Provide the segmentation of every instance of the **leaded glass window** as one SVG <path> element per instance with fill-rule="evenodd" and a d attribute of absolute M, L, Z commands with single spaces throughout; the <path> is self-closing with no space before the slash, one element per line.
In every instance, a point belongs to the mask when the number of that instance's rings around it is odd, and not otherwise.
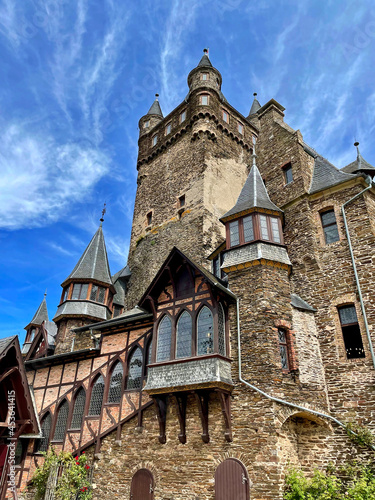
<path fill-rule="evenodd" d="M 190 357 L 192 353 L 192 319 L 190 314 L 185 310 L 181 315 L 178 321 L 177 326 L 177 337 L 176 354 L 176 358 L 183 358 Z"/>
<path fill-rule="evenodd" d="M 169 316 L 164 316 L 160 323 L 158 328 L 157 349 L 157 353 L 156 360 L 157 362 L 169 360 L 170 359 L 171 347 L 172 324 Z"/>
<path fill-rule="evenodd" d="M 334 210 L 330 210 L 321 214 L 321 218 L 325 239 L 326 244 L 329 244 L 339 240 L 340 239 L 338 231 L 337 223 L 335 214 Z"/>
<path fill-rule="evenodd" d="M 20 439 L 19 439 L 16 446 L 15 452 L 14 465 L 17 466 L 21 465 L 21 464 L 23 457 L 23 449 L 24 451 L 23 441 Z"/>
<path fill-rule="evenodd" d="M 92 285 L 90 297 L 90 300 L 95 301 L 96 301 L 97 292 L 98 290 L 98 286 L 96 285 Z"/>
<path fill-rule="evenodd" d="M 272 217 L 270 218 L 271 222 L 271 226 L 272 230 L 273 241 L 277 243 L 281 243 L 279 227 L 279 219 L 274 217 Z"/>
<path fill-rule="evenodd" d="M 138 347 L 133 352 L 129 360 L 128 368 L 127 390 L 136 389 L 140 389 L 142 385 L 142 373 L 143 357 L 141 349 Z"/>
<path fill-rule="evenodd" d="M 252 215 L 248 216 L 243 218 L 244 240 L 245 242 L 246 243 L 254 240 L 254 236 L 253 219 Z"/>
<path fill-rule="evenodd" d="M 225 316 L 223 307 L 219 302 L 218 311 L 218 344 L 219 354 L 223 355 L 224 356 L 226 355 L 225 340 Z"/>
<path fill-rule="evenodd" d="M 47 451 L 49 442 L 49 438 L 51 427 L 51 423 L 52 421 L 50 412 L 49 414 L 48 412 L 46 416 L 45 416 L 41 425 L 42 438 L 40 439 L 38 444 L 37 447 L 37 452 L 43 452 Z"/>
<path fill-rule="evenodd" d="M 105 288 L 101 287 L 99 287 L 99 290 L 98 297 L 97 301 L 101 303 L 104 303 L 105 295 Z"/>
<path fill-rule="evenodd" d="M 238 221 L 234 221 L 229 223 L 230 241 L 230 246 L 232 247 L 238 245 L 240 241 L 239 238 L 239 225 Z"/>
<path fill-rule="evenodd" d="M 153 340 L 151 339 L 148 344 L 147 349 L 147 354 L 145 370 L 145 375 L 147 378 L 148 370 L 148 365 L 151 364 L 152 356 L 152 346 Z"/>
<path fill-rule="evenodd" d="M 267 216 L 263 215 L 259 215 L 260 223 L 261 238 L 265 240 L 269 240 L 268 228 L 267 223 Z"/>
<path fill-rule="evenodd" d="M 96 380 L 92 388 L 90 404 L 88 415 L 91 416 L 99 416 L 101 412 L 102 405 L 104 392 L 104 380 L 101 374 Z"/>
<path fill-rule="evenodd" d="M 281 363 L 282 369 L 287 370 L 289 370 L 288 353 L 288 348 L 287 343 L 286 332 L 284 329 L 280 328 L 278 330 L 279 343 L 280 351 Z"/>
<path fill-rule="evenodd" d="M 82 386 L 78 391 L 76 395 L 73 411 L 72 419 L 70 428 L 76 430 L 81 429 L 83 419 L 86 400 L 86 392 Z"/>
<path fill-rule="evenodd" d="M 213 319 L 212 314 L 210 310 L 206 305 L 201 310 L 198 316 L 197 327 L 197 355 L 201 355 L 210 354 L 213 352 Z"/>
<path fill-rule="evenodd" d="M 120 402 L 121 396 L 121 388 L 123 376 L 123 370 L 122 365 L 119 360 L 112 371 L 110 382 L 108 397 L 108 403 L 116 403 Z"/>
<path fill-rule="evenodd" d="M 69 410 L 69 405 L 66 399 L 60 406 L 58 412 L 53 441 L 63 441 L 66 433 L 67 421 Z"/>

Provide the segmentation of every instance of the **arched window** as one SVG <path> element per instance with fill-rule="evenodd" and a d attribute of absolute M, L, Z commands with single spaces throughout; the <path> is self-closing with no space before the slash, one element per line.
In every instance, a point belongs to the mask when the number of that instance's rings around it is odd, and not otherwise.
<path fill-rule="evenodd" d="M 218 310 L 218 348 L 219 354 L 225 356 L 226 354 L 225 331 L 225 315 L 223 307 L 221 303 L 219 303 Z"/>
<path fill-rule="evenodd" d="M 108 397 L 108 403 L 119 403 L 121 398 L 121 390 L 123 375 L 123 369 L 122 365 L 120 361 L 118 361 L 113 368 L 111 377 L 110 382 Z"/>
<path fill-rule="evenodd" d="M 153 342 L 152 337 L 148 343 L 146 351 L 146 355 L 145 372 L 145 377 L 147 377 L 148 371 L 148 365 L 151 364 L 152 356 L 152 346 Z"/>
<path fill-rule="evenodd" d="M 130 356 L 128 365 L 128 369 L 127 390 L 136 389 L 140 389 L 142 384 L 142 373 L 143 357 L 141 349 L 137 347 Z"/>
<path fill-rule="evenodd" d="M 164 316 L 160 323 L 158 328 L 157 349 L 157 353 L 156 360 L 157 362 L 169 360 L 170 359 L 171 347 L 172 325 L 170 318 L 168 316 Z"/>
<path fill-rule="evenodd" d="M 41 426 L 42 437 L 37 444 L 36 448 L 36 452 L 43 452 L 47 451 L 49 442 L 49 438 L 51 427 L 52 417 L 51 419 L 51 414 L 48 412 L 43 419 Z"/>
<path fill-rule="evenodd" d="M 86 400 L 86 395 L 85 391 L 83 387 L 81 387 L 76 394 L 73 412 L 71 424 L 70 428 L 76 430 L 81 429 L 83 419 Z"/>
<path fill-rule="evenodd" d="M 229 458 L 220 464 L 216 470 L 215 475 L 215 500 L 249 500 L 249 480 L 247 471 L 244 465 L 237 459 Z"/>
<path fill-rule="evenodd" d="M 53 439 L 53 441 L 63 441 L 66 433 L 67 421 L 69 410 L 69 405 L 66 399 L 64 402 L 60 405 L 58 410 L 56 424 Z"/>
<path fill-rule="evenodd" d="M 206 305 L 201 310 L 198 316 L 197 325 L 197 355 L 204 355 L 213 353 L 213 319 L 212 314 L 210 310 Z"/>
<path fill-rule="evenodd" d="M 104 392 L 104 380 L 101 374 L 96 380 L 92 388 L 90 404 L 88 415 L 91 416 L 99 416 L 101 412 L 102 405 Z"/>
<path fill-rule="evenodd" d="M 185 310 L 181 315 L 177 323 L 177 335 L 176 354 L 176 358 L 184 358 L 192 356 L 192 319 L 190 314 Z"/>

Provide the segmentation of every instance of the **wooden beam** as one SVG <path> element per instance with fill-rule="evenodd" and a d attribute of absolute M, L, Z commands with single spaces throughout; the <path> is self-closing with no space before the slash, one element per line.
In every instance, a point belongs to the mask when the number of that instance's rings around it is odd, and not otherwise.
<path fill-rule="evenodd" d="M 227 442 L 232 442 L 233 438 L 232 439 L 231 416 L 231 395 L 228 393 L 218 390 L 218 394 L 219 394 L 222 411 L 224 419 L 225 427 L 226 428 L 225 435 Z"/>
<path fill-rule="evenodd" d="M 159 424 L 159 441 L 162 445 L 166 443 L 166 432 L 165 434 L 166 426 L 167 404 L 167 396 L 156 396 L 153 398 L 157 412 L 157 416 Z"/>
<path fill-rule="evenodd" d="M 173 395 L 173 396 L 176 403 L 180 428 L 180 432 L 178 436 L 179 440 L 182 444 L 186 444 L 186 415 L 187 397 L 187 393 L 183 393 L 179 394 L 177 393 Z"/>
<path fill-rule="evenodd" d="M 209 391 L 194 391 L 194 392 L 198 406 L 199 414 L 201 419 L 202 429 L 202 438 L 203 442 L 208 443 L 210 440 L 208 428 L 208 418 L 209 404 L 208 406 L 209 398 Z"/>
<path fill-rule="evenodd" d="M 16 371 L 19 371 L 19 367 L 17 366 L 10 369 L 6 372 L 0 377 L 0 383 L 6 378 L 10 376 L 10 375 Z"/>

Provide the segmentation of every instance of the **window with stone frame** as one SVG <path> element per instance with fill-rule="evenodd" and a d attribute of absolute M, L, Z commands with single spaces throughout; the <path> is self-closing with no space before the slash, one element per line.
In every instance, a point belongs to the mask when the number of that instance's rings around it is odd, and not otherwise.
<path fill-rule="evenodd" d="M 150 124 L 150 121 L 148 120 L 147 119 L 144 123 L 144 128 L 149 128 Z"/>
<path fill-rule="evenodd" d="M 286 185 L 290 184 L 293 180 L 293 177 L 292 166 L 290 162 L 288 163 L 282 167 L 282 169 L 284 176 L 285 183 Z"/>
<path fill-rule="evenodd" d="M 123 370 L 122 363 L 119 361 L 117 361 L 112 370 L 109 386 L 108 397 L 108 403 L 119 403 L 121 399 L 122 390 Z"/>
<path fill-rule="evenodd" d="M 170 359 L 171 351 L 172 329 L 172 324 L 171 320 L 168 316 L 164 316 L 160 322 L 158 328 L 157 343 L 156 362 L 166 361 Z"/>
<path fill-rule="evenodd" d="M 165 134 L 168 135 L 171 133 L 172 124 L 170 121 L 166 126 L 165 130 Z"/>
<path fill-rule="evenodd" d="M 103 401 L 104 391 L 104 377 L 100 374 L 95 380 L 94 384 L 93 384 L 91 393 L 90 404 L 88 414 L 90 416 L 100 416 Z"/>
<path fill-rule="evenodd" d="M 152 138 L 152 146 L 155 146 L 157 144 L 158 140 L 158 136 L 156 133 Z"/>
<path fill-rule="evenodd" d="M 229 113 L 225 110 L 223 108 L 222 113 L 222 117 L 224 122 L 228 124 L 229 122 Z"/>
<path fill-rule="evenodd" d="M 77 430 L 81 429 L 83 421 L 85 407 L 86 399 L 86 391 L 82 386 L 76 393 L 74 401 L 74 404 L 72 418 L 70 426 L 71 429 Z"/>
<path fill-rule="evenodd" d="M 244 127 L 242 123 L 238 122 L 238 132 L 242 135 L 243 135 L 244 129 Z"/>
<path fill-rule="evenodd" d="M 337 224 L 335 213 L 333 209 L 329 209 L 320 213 L 321 221 L 325 239 L 325 242 L 327 245 L 340 240 Z"/>
<path fill-rule="evenodd" d="M 180 358 L 184 358 L 191 357 L 192 353 L 192 318 L 189 312 L 185 311 L 179 316 L 177 323 L 176 336 L 176 359 Z"/>
<path fill-rule="evenodd" d="M 208 105 L 209 103 L 209 94 L 201 94 L 199 97 L 199 101 L 200 105 Z"/>
<path fill-rule="evenodd" d="M 64 441 L 66 433 L 67 423 L 69 411 L 69 404 L 67 400 L 64 400 L 62 404 L 58 408 L 57 416 L 54 433 L 53 437 L 53 441 L 56 441 L 60 442 Z"/>
<path fill-rule="evenodd" d="M 347 305 L 338 307 L 338 309 L 341 326 L 347 359 L 361 358 L 365 358 L 365 353 L 360 329 L 354 304 Z"/>
<path fill-rule="evenodd" d="M 141 349 L 138 346 L 132 353 L 129 358 L 128 365 L 128 374 L 127 381 L 126 390 L 137 390 L 142 388 L 142 378 L 143 358 L 143 354 Z"/>
<path fill-rule="evenodd" d="M 49 442 L 50 433 L 51 429 L 52 419 L 50 412 L 46 412 L 48 413 L 43 417 L 41 425 L 41 428 L 42 438 L 36 441 L 35 453 L 43 452 L 46 452 L 48 448 Z"/>
<path fill-rule="evenodd" d="M 211 310 L 207 306 L 203 306 L 198 315 L 197 322 L 197 354 L 198 356 L 210 354 L 214 353 L 214 339 L 213 316 Z"/>
<path fill-rule="evenodd" d="M 209 78 L 209 74 L 207 73 L 203 73 L 201 74 L 201 78 L 203 81 L 207 81 Z"/>
<path fill-rule="evenodd" d="M 186 119 L 186 110 L 185 110 L 181 112 L 180 117 L 180 123 L 184 122 Z"/>
<path fill-rule="evenodd" d="M 279 347 L 281 362 L 281 366 L 284 371 L 289 371 L 290 369 L 290 349 L 288 339 L 288 333 L 286 329 L 282 328 L 278 328 L 278 333 Z"/>

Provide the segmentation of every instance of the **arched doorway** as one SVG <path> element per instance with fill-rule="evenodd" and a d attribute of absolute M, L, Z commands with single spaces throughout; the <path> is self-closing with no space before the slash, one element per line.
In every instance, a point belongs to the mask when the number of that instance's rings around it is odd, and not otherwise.
<path fill-rule="evenodd" d="M 238 460 L 234 458 L 230 458 L 221 463 L 216 470 L 215 477 L 215 500 L 249 500 L 249 479 L 247 471 L 244 465 Z"/>
<path fill-rule="evenodd" d="M 147 469 L 139 469 L 134 475 L 132 479 L 131 486 L 130 500 L 153 500 L 154 498 L 153 489 L 154 491 L 154 482 L 152 473 Z"/>

